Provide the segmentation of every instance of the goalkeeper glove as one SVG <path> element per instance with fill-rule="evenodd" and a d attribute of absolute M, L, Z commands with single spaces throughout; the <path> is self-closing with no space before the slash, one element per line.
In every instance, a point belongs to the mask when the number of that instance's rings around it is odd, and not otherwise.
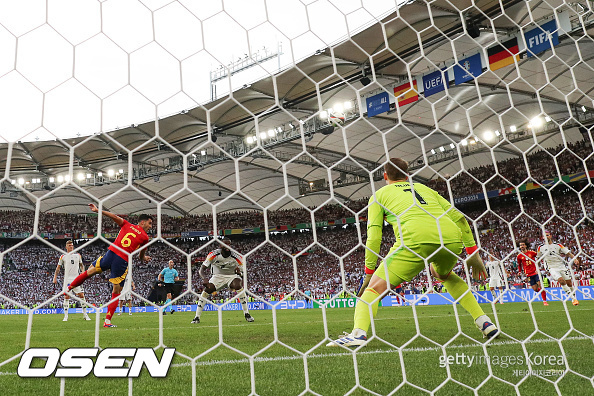
<path fill-rule="evenodd" d="M 357 297 L 361 297 L 363 293 L 368 286 L 371 278 L 373 275 L 373 273 L 369 273 L 368 275 L 367 273 L 362 284 L 358 292 L 357 293 Z"/>
<path fill-rule="evenodd" d="M 478 252 L 478 246 L 474 246 L 472 247 L 467 247 L 466 250 L 469 257 L 466 260 L 467 266 L 472 269 L 472 278 L 478 281 L 487 279 L 486 269 L 480 256 Z"/>

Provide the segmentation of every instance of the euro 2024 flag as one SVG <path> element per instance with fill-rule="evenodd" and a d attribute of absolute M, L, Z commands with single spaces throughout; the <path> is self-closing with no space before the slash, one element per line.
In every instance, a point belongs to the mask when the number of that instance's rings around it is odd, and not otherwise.
<path fill-rule="evenodd" d="M 483 69 L 482 64 L 481 55 L 482 54 L 479 53 L 463 59 L 454 65 L 455 86 L 471 80 L 477 77 L 483 73 Z"/>
<path fill-rule="evenodd" d="M 367 113 L 368 117 L 371 117 L 381 113 L 388 112 L 390 108 L 389 97 L 388 92 L 382 92 L 366 99 Z"/>

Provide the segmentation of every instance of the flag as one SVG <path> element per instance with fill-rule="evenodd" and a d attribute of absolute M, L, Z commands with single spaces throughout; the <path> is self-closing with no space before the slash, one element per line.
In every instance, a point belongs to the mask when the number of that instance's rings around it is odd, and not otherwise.
<path fill-rule="evenodd" d="M 515 58 L 515 61 L 519 61 L 519 50 L 517 38 L 513 38 L 501 44 L 499 44 L 487 49 L 488 54 L 490 69 L 494 71 L 506 66 L 513 64 Z"/>
<path fill-rule="evenodd" d="M 454 66 L 454 70 L 455 84 L 457 85 L 471 80 L 477 77 L 482 74 L 482 66 L 481 53 L 476 54 L 461 60 L 456 64 Z"/>
<path fill-rule="evenodd" d="M 528 57 L 532 57 L 559 44 L 556 19 L 555 21 L 554 19 L 540 26 L 525 33 L 525 38 L 527 46 L 527 52 Z M 549 35 L 547 33 L 551 33 L 551 40 L 549 40 Z"/>
<path fill-rule="evenodd" d="M 424 96 L 427 97 L 437 93 L 445 90 L 444 85 L 444 76 L 447 82 L 448 77 L 447 74 L 447 70 L 443 70 L 443 76 L 441 71 L 439 70 L 423 76 L 423 80 Z"/>
<path fill-rule="evenodd" d="M 411 87 L 411 83 L 410 81 L 403 84 L 394 88 L 394 95 L 397 99 L 398 105 L 403 106 L 414 102 L 418 100 L 417 81 L 413 79 L 412 84 L 412 89 Z"/>
<path fill-rule="evenodd" d="M 389 97 L 388 92 L 382 92 L 366 99 L 367 113 L 368 117 L 371 117 L 381 113 L 388 112 L 390 108 Z"/>

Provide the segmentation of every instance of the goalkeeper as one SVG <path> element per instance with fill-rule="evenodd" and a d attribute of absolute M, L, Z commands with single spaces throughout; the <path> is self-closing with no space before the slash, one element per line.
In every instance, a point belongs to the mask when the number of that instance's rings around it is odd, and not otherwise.
<path fill-rule="evenodd" d="M 452 272 L 464 245 L 469 256 L 467 263 L 472 269 L 473 278 L 486 279 L 487 275 L 470 228 L 464 216 L 435 191 L 419 183 L 410 184 L 408 180 L 408 163 L 400 158 L 392 158 L 384 167 L 384 175 L 387 185 L 377 191 L 370 199 L 368 209 L 367 237 L 365 261 L 366 278 L 359 292 L 360 299 L 356 304 L 354 320 L 354 330 L 340 339 L 330 342 L 326 346 L 340 346 L 355 347 L 366 344 L 371 318 L 369 304 L 375 317 L 381 297 L 386 292 L 388 280 L 393 289 L 403 282 L 410 281 L 425 268 L 425 259 L 429 260 L 432 275 L 443 282 L 448 291 L 472 316 L 476 324 L 485 336 L 490 338 L 497 335 L 499 331 L 485 314 L 466 284 L 459 276 Z M 380 249 L 384 219 L 392 226 L 397 240 L 385 259 L 375 271 Z"/>

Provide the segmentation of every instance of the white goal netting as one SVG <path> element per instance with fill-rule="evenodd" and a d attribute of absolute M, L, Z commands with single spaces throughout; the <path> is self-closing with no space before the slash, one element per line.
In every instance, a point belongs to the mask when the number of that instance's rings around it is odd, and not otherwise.
<path fill-rule="evenodd" d="M 0 6 L 0 250 L 0 346 L 0 375 L 0 386 L 14 393 L 79 394 L 111 385 L 101 379 L 19 378 L 16 372 L 21 354 L 30 347 L 126 347 L 177 348 L 168 379 L 139 378 L 114 380 L 123 393 L 238 394 L 574 394 L 591 392 L 594 384 L 594 326 L 590 320 L 594 287 L 594 149 L 594 6 L 591 1 L 334 1 L 217 1 L 89 0 L 9 2 Z M 326 343 L 353 329 L 352 316 L 365 270 L 368 202 L 385 183 L 382 168 L 392 158 L 406 159 L 411 180 L 433 188 L 466 216 L 491 279 L 477 282 L 466 267 L 464 252 L 454 269 L 501 332 L 498 339 L 483 340 L 471 317 L 429 271 L 430 258 L 423 272 L 385 294 L 362 349 L 326 348 Z M 110 218 L 89 211 L 89 202 L 137 224 L 142 213 L 154 216 L 146 262 L 130 254 L 124 300 L 112 320 L 118 329 L 102 329 L 112 295 L 108 271 L 84 282 L 84 293 L 64 302 L 62 290 L 69 277 L 57 265 L 70 239 L 85 268 L 95 264 L 118 235 L 119 228 Z M 229 247 L 246 270 L 240 273 L 245 292 L 223 288 L 205 298 L 200 269 L 212 250 Z M 169 301 L 159 275 L 172 259 L 179 278 Z M 395 242 L 393 229 L 386 222 L 379 257 L 384 259 Z M 521 267 L 521 243 L 536 254 L 534 271 Z M 255 322 L 245 321 L 242 295 Z M 199 323 L 190 323 L 198 306 L 204 310 Z"/>

